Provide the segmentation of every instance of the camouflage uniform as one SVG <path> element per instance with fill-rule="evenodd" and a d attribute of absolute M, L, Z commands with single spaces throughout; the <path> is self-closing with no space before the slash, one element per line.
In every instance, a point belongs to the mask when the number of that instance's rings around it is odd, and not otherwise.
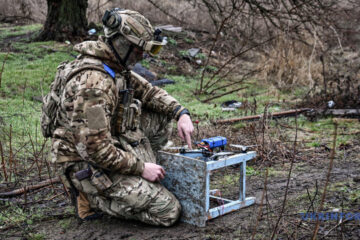
<path fill-rule="evenodd" d="M 126 117 L 121 111 L 116 115 L 118 107 L 122 108 L 120 91 L 127 88 L 127 82 L 109 47 L 105 43 L 101 36 L 98 41 L 87 41 L 75 46 L 75 50 L 80 53 L 76 60 L 59 66 L 67 74 L 78 71 L 67 83 L 61 96 L 61 103 L 57 118 L 59 127 L 55 130 L 52 140 L 52 160 L 61 165 L 64 172 L 67 170 L 74 186 L 79 190 L 87 194 L 91 206 L 113 216 L 129 219 L 136 219 L 151 224 L 168 226 L 174 223 L 180 215 L 180 204 L 174 196 L 160 184 L 147 181 L 141 177 L 145 162 L 156 162 L 154 152 L 167 142 L 167 138 L 170 121 L 178 116 L 183 109 L 177 101 L 163 90 L 153 86 L 140 76 L 132 72 L 130 82 L 134 90 L 133 99 L 129 106 Z M 112 183 L 111 187 L 103 191 L 99 191 L 92 179 L 77 180 L 74 175 L 77 171 L 88 168 L 89 164 L 105 170 Z M 103 62 L 117 72 L 114 79 L 107 73 L 101 71 L 89 69 L 77 71 L 85 66 L 97 66 L 103 68 Z"/>

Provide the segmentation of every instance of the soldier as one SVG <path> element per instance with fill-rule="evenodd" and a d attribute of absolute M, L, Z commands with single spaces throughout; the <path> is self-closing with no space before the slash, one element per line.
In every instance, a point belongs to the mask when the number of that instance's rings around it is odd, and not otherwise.
<path fill-rule="evenodd" d="M 156 152 L 167 142 L 170 120 L 177 120 L 179 136 L 191 147 L 191 136 L 193 129 L 189 111 L 165 91 L 157 87 L 153 87 L 148 81 L 128 69 L 130 66 L 142 59 L 144 51 L 151 55 L 156 55 L 165 43 L 160 35 L 161 31 L 154 29 L 146 18 L 137 12 L 123 9 L 114 9 L 106 12 L 103 18 L 105 36 L 99 37 L 98 41 L 85 41 L 75 46 L 74 50 L 80 53 L 76 60 L 59 65 L 57 75 L 59 87 L 51 86 L 55 91 L 60 89 L 54 131 L 51 131 L 52 143 L 52 160 L 60 165 L 64 174 L 63 180 L 77 192 L 77 209 L 80 219 L 90 219 L 95 217 L 94 210 L 103 212 L 116 217 L 139 220 L 149 224 L 170 226 L 178 219 L 181 208 L 176 197 L 158 182 L 165 176 L 164 168 L 156 164 Z"/>

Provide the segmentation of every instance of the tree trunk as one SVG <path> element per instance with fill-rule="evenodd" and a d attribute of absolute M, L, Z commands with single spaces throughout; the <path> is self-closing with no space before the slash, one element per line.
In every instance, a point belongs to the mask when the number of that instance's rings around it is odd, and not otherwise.
<path fill-rule="evenodd" d="M 51 40 L 60 41 L 81 39 L 81 38 L 86 36 L 87 25 L 86 10 L 88 5 L 87 0 L 47 0 L 48 8 L 47 18 L 42 31 L 38 37 L 38 41 L 46 41 Z"/>

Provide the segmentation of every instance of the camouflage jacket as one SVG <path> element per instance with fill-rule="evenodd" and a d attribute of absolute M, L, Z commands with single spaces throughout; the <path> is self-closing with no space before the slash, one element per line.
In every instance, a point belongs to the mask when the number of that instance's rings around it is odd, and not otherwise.
<path fill-rule="evenodd" d="M 119 128 L 115 122 L 126 122 L 126 118 L 113 122 L 116 107 L 121 98 L 119 90 L 126 89 L 126 81 L 109 47 L 104 42 L 100 37 L 98 41 L 86 41 L 75 46 L 74 50 L 80 53 L 77 59 L 60 67 L 71 71 L 89 65 L 103 66 L 103 62 L 115 70 L 115 78 L 104 72 L 90 69 L 86 69 L 75 74 L 67 83 L 61 96 L 61 104 L 58 113 L 57 121 L 60 126 L 55 130 L 52 140 L 52 162 L 65 163 L 84 160 L 103 168 L 127 174 L 141 174 L 144 167 L 144 161 L 136 149 L 131 147 L 129 143 L 144 136 L 139 129 L 133 130 L 126 129 L 114 136 L 114 128 Z M 153 86 L 145 79 L 132 72 L 130 81 L 134 90 L 133 95 L 139 105 L 144 108 L 167 115 L 169 119 L 176 118 L 183 109 L 177 101 L 164 90 Z M 144 148 L 150 157 L 154 157 L 148 142 Z M 120 114 L 118 118 L 124 117 Z"/>

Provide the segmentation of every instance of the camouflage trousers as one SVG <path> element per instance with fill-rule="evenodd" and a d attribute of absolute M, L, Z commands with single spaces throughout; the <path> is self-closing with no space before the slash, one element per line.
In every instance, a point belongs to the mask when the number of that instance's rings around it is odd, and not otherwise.
<path fill-rule="evenodd" d="M 177 220 L 180 214 L 181 207 L 175 196 L 159 183 L 153 183 L 146 180 L 139 176 L 128 175 L 124 175 L 114 172 L 107 174 L 112 182 L 111 187 L 102 192 L 98 191 L 94 184 L 89 177 L 80 181 L 75 177 L 75 172 L 88 168 L 87 162 L 77 162 L 70 167 L 69 176 L 74 186 L 80 191 L 86 194 L 92 208 L 106 213 L 113 216 L 122 218 L 139 220 L 146 223 L 154 225 L 170 226 Z M 151 148 L 155 151 L 159 150 L 167 142 L 167 138 L 170 133 L 170 125 L 167 119 L 159 114 L 148 112 L 143 112 L 141 116 L 141 128 L 150 142 Z M 155 162 L 155 158 L 144 159 L 144 161 Z"/>

